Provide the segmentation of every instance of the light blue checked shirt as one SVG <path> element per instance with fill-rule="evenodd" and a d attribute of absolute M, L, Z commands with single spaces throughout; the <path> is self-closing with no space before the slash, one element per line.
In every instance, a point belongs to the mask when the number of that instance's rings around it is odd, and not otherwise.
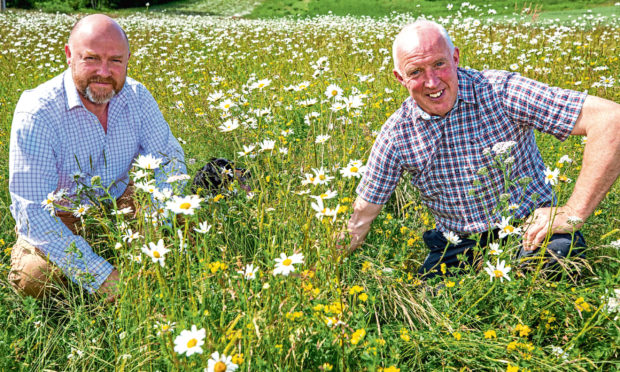
<path fill-rule="evenodd" d="M 111 185 L 110 194 L 117 199 L 122 195 L 129 181 L 128 173 L 136 156 L 140 154 L 164 158 L 167 165 L 155 173 L 158 187 L 163 188 L 168 175 L 186 173 L 183 150 L 162 115 L 155 100 L 145 87 L 128 77 L 123 88 L 110 102 L 108 109 L 108 128 L 106 133 L 95 115 L 85 108 L 75 87 L 70 70 L 31 90 L 23 92 L 16 108 L 11 131 L 9 166 L 10 172 L 9 189 L 12 200 L 11 212 L 16 222 L 18 235 L 37 247 L 73 281 L 80 284 L 90 292 L 95 292 L 115 268 L 95 252 L 83 238 L 75 235 L 57 218 L 44 209 L 41 204 L 50 193 L 65 189 L 69 198 L 75 198 L 78 185 L 73 177 L 77 174 L 81 174 L 80 182 L 88 184 L 93 176 L 100 176 L 102 186 L 107 187 Z"/>

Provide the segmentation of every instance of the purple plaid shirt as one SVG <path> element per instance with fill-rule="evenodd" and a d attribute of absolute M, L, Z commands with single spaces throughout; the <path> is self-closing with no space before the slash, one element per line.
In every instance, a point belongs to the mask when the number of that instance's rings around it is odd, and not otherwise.
<path fill-rule="evenodd" d="M 38 248 L 69 277 L 75 282 L 81 283 L 90 293 L 96 291 L 113 270 L 113 266 L 95 252 L 81 236 L 76 236 L 58 219 L 51 216 L 41 205 L 49 193 L 65 189 L 70 199 L 75 198 L 78 185 L 73 178 L 78 173 L 82 182 L 88 184 L 93 176 L 100 176 L 102 186 L 109 187 L 111 196 L 118 198 L 123 194 L 129 181 L 128 173 L 136 156 L 140 153 L 170 160 L 164 169 L 159 168 L 155 174 L 158 187 L 163 188 L 168 174 L 185 173 L 184 156 L 183 150 L 164 119 L 156 102 L 144 86 L 128 77 L 122 89 L 109 103 L 107 134 L 103 129 L 96 116 L 85 108 L 74 85 L 70 69 L 32 90 L 25 91 L 18 102 L 12 124 L 9 160 L 9 189 L 12 199 L 11 212 L 16 221 L 19 236 Z"/>
<path fill-rule="evenodd" d="M 498 169 L 492 168 L 494 156 L 485 155 L 483 151 L 500 142 L 511 141 L 517 142 L 509 154 L 515 159 L 509 176 L 513 181 L 529 176 L 532 180 L 526 188 L 516 185 L 511 187 L 509 203 L 519 205 L 512 213 L 517 218 L 524 218 L 539 206 L 554 203 L 553 190 L 544 181 L 545 166 L 536 144 L 533 128 L 552 135 L 563 141 L 571 134 L 587 94 L 548 86 L 507 71 L 480 71 L 458 68 L 459 91 L 455 106 L 445 117 L 431 116 L 420 109 L 411 97 L 387 120 L 374 144 L 367 164 L 368 168 L 356 190 L 362 199 L 375 204 L 386 204 L 405 170 L 412 175 L 411 184 L 419 189 L 422 201 L 434 213 L 437 230 L 470 233 L 487 231 L 500 219 L 499 211 L 493 212 L 498 203 L 499 195 L 505 192 L 504 174 Z M 482 167 L 487 167 L 488 175 L 477 174 Z"/>

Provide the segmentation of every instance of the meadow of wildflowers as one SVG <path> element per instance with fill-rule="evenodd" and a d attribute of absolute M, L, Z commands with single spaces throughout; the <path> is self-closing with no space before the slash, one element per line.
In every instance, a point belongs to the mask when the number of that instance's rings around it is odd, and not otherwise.
<path fill-rule="evenodd" d="M 107 306 L 72 283 L 53 298 L 40 302 L 15 295 L 6 281 L 11 247 L 15 240 L 8 191 L 8 142 L 13 111 L 21 92 L 49 79 L 66 69 L 63 46 L 77 16 L 13 12 L 0 14 L 0 67 L 0 149 L 4 155 L 0 167 L 2 219 L 0 225 L 0 357 L 1 370 L 204 370 L 212 371 L 371 370 L 615 370 L 620 359 L 620 197 L 617 183 L 583 229 L 589 247 L 585 258 L 565 262 L 557 280 L 549 280 L 536 264 L 527 270 L 513 262 L 522 226 L 510 218 L 511 205 L 501 205 L 497 226 L 508 241 L 480 252 L 481 264 L 465 273 L 421 283 L 414 274 L 427 253 L 421 237 L 434 221 L 411 186 L 403 182 L 373 227 L 364 247 L 348 257 L 341 257 L 334 238 L 346 227 L 356 186 L 375 137 L 383 123 L 408 95 L 392 77 L 391 43 L 399 28 L 414 19 L 404 14 L 381 18 L 323 16 L 299 20 L 250 20 L 217 17 L 160 15 L 151 13 L 126 15 L 118 19 L 129 35 L 132 53 L 128 75 L 146 84 L 183 147 L 190 176 L 213 157 L 226 157 L 250 172 L 248 193 L 236 182 L 216 193 L 181 191 L 184 176 L 171 179 L 175 190 L 157 190 L 152 180 L 161 158 L 138 158 L 132 171 L 140 207 L 137 216 L 95 203 L 66 206 L 84 221 L 80 233 L 121 271 L 120 295 L 115 306 Z M 620 21 L 616 15 L 603 17 L 590 12 L 562 23 L 522 19 L 494 23 L 480 16 L 480 9 L 454 3 L 452 15 L 434 19 L 444 24 L 461 50 L 461 67 L 508 69 L 549 84 L 584 91 L 619 102 Z M 546 135 L 537 137 L 548 169 L 545 175 L 562 199 L 567 197 L 578 174 L 585 139 L 572 138 L 562 143 Z M 506 170 L 510 144 L 505 143 L 488 150 L 499 169 Z M 57 195 L 50 195 L 41 207 L 54 209 Z"/>

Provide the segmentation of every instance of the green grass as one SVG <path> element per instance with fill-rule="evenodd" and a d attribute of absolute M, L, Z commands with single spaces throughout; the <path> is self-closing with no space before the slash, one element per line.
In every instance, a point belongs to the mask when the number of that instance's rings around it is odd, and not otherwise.
<path fill-rule="evenodd" d="M 471 16 L 489 16 L 488 10 L 492 9 L 500 15 L 519 13 L 528 9 L 532 11 L 536 10 L 540 12 L 558 12 L 562 14 L 566 11 L 572 12 L 590 8 L 595 8 L 607 4 L 613 6 L 613 2 L 602 0 L 590 1 L 586 0 L 570 1 L 552 0 L 540 1 L 523 1 L 503 0 L 490 2 L 477 0 L 466 2 L 473 6 L 460 7 L 464 1 L 445 1 L 423 0 L 414 1 L 406 0 L 265 0 L 249 14 L 249 18 L 259 18 L 285 16 L 309 16 L 325 14 L 381 17 L 389 15 L 393 12 L 402 13 L 410 13 L 416 16 L 423 15 L 431 15 L 435 17 L 449 16 L 459 9 L 464 13 Z M 452 10 L 447 8 L 447 4 L 453 4 Z M 611 6 L 609 10 L 615 10 Z"/>
<path fill-rule="evenodd" d="M 407 95 L 391 75 L 390 44 L 401 25 L 413 19 L 402 15 L 382 19 L 319 17 L 303 20 L 255 20 L 174 15 L 139 12 L 118 18 L 128 33 L 133 53 L 128 74 L 148 86 L 176 137 L 181 137 L 191 175 L 213 156 L 224 156 L 251 170 L 254 197 L 222 190 L 222 198 L 207 197 L 193 216 L 170 231 L 165 227 L 146 228 L 142 217 L 127 222 L 144 237 L 134 242 L 123 242 L 124 231 L 107 209 L 91 208 L 83 234 L 95 250 L 115 264 L 121 272 L 121 294 L 116 305 L 107 306 L 72 283 L 57 296 L 41 302 L 15 295 L 6 281 L 11 247 L 15 240 L 7 186 L 0 187 L 0 318 L 0 370 L 117 370 L 129 371 L 202 370 L 213 351 L 237 356 L 241 371 L 281 371 L 322 370 L 374 371 L 394 365 L 402 370 L 506 370 L 509 365 L 531 370 L 556 371 L 617 370 L 620 357 L 620 329 L 613 306 L 614 290 L 620 290 L 620 251 L 614 244 L 620 240 L 620 186 L 617 182 L 583 229 L 589 248 L 586 261 L 570 261 L 582 275 L 574 279 L 567 270 L 558 282 L 518 268 L 512 258 L 519 245 L 513 238 L 504 247 L 503 259 L 513 266 L 510 282 L 490 283 L 487 273 L 473 269 L 456 278 L 436 279 L 447 287 L 433 294 L 412 275 L 428 253 L 420 237 L 434 223 L 417 194 L 404 181 L 373 227 L 365 247 L 344 260 L 335 249 L 335 236 L 345 228 L 357 180 L 341 177 L 339 170 L 351 160 L 366 161 L 376 132 Z M 583 14 L 569 28 L 552 22 L 532 26 L 491 24 L 486 17 L 470 21 L 452 11 L 458 22 L 446 26 L 460 46 L 463 67 L 505 69 L 517 62 L 520 73 L 559 87 L 581 90 L 620 102 L 619 21 L 613 18 L 601 23 Z M 33 88 L 61 72 L 66 67 L 62 50 L 75 16 L 12 12 L 0 15 L 0 29 L 13 31 L 0 39 L 0 119 L 0 183 L 7 185 L 9 132 L 14 109 L 22 90 Z M 555 169 L 560 156 L 567 154 L 576 161 L 561 168 L 563 174 L 574 180 L 578 176 L 583 146 L 579 137 L 562 142 L 541 134 L 537 139 L 546 165 Z M 187 357 L 174 351 L 174 340 L 193 325 L 206 330 L 203 354 Z M 335 110 L 323 92 L 330 83 L 342 87 L 345 96 L 365 94 L 360 110 Z M 336 219 L 315 217 L 311 197 L 329 190 L 337 191 L 337 197 L 324 202 L 329 207 L 343 206 Z M 276 257 L 303 252 L 304 262 L 295 266 L 297 275 L 273 276 Z M 153 263 L 139 248 L 162 238 L 168 249 L 165 268 Z M 246 124 L 226 134 L 218 128 L 226 122 L 218 105 L 226 98 L 236 103 L 231 115 Z M 308 186 L 302 184 L 306 174 L 322 166 L 335 178 L 328 185 Z M 270 139 L 275 141 L 275 151 L 257 152 L 254 158 L 237 155 L 246 146 Z M 256 279 L 246 282 L 236 272 L 251 262 L 260 269 Z M 559 183 L 556 188 L 564 201 L 575 183 Z M 156 324 L 167 321 L 176 323 L 172 332 L 160 334 Z M 314 66 L 321 57 L 327 57 L 328 68 L 316 76 Z M 204 220 L 214 227 L 205 235 L 192 229 Z M 249 88 L 259 79 L 272 80 L 263 90 Z M 617 79 L 610 87 L 596 86 L 603 78 Z M 318 135 L 332 136 L 325 144 L 314 143 Z M 327 319 L 340 320 L 346 325 L 328 327 Z M 306 89 L 288 89 L 305 81 L 310 83 Z M 557 355 L 552 347 L 562 347 L 567 359 Z M 211 95 L 219 90 L 224 96 L 213 103 Z M 320 115 L 307 121 L 305 117 L 315 111 Z M 189 246 L 180 253 L 181 238 Z M 138 195 L 147 205 L 148 195 Z M 372 75 L 362 82 L 359 75 Z"/>

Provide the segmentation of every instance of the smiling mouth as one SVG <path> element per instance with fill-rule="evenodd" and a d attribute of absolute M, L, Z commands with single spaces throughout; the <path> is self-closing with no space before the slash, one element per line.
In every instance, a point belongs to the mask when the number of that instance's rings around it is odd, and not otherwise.
<path fill-rule="evenodd" d="M 444 90 L 440 90 L 442 91 L 439 91 L 435 93 L 428 94 L 429 97 L 434 98 L 438 98 L 443 94 Z"/>

